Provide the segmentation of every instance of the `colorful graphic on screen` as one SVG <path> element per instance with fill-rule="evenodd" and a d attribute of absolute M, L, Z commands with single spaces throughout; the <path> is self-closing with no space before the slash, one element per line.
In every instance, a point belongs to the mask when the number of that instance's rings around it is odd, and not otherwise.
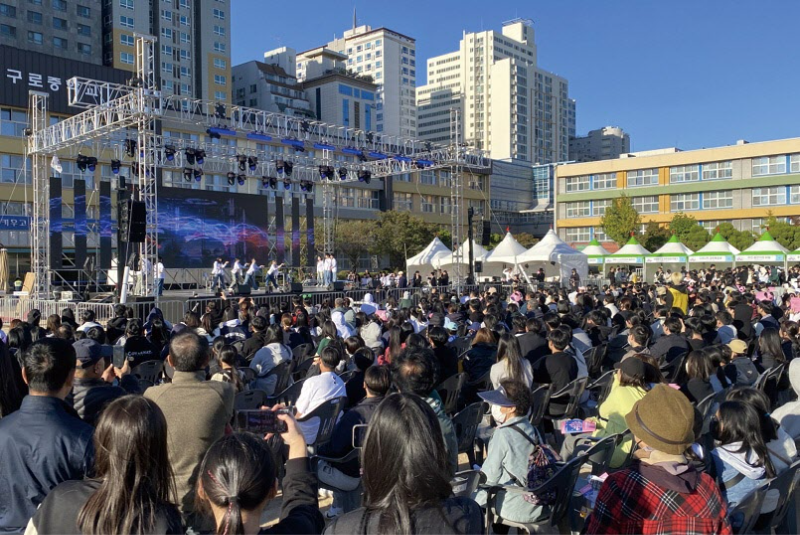
<path fill-rule="evenodd" d="M 219 256 L 232 262 L 234 258 L 247 259 L 255 258 L 260 262 L 266 262 L 269 251 L 267 198 L 258 196 L 168 188 L 160 188 L 158 201 L 159 253 L 165 265 L 170 268 L 210 268 L 215 258 Z"/>

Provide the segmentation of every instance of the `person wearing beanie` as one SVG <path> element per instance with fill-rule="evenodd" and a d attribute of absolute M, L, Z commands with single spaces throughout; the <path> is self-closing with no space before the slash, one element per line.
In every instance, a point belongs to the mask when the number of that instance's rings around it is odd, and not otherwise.
<path fill-rule="evenodd" d="M 624 417 L 638 448 L 634 454 L 635 460 L 629 468 L 610 474 L 600 489 L 594 510 L 587 519 L 585 534 L 633 533 L 645 534 L 675 533 L 698 533 L 727 535 L 732 533 L 725 503 L 713 478 L 707 474 L 696 471 L 684 454 L 694 441 L 694 408 L 681 392 L 660 383 L 634 404 L 633 409 Z"/>

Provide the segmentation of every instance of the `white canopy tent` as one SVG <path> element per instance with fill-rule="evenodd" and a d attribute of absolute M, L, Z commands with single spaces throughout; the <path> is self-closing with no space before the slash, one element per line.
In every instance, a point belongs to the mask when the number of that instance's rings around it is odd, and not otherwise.
<path fill-rule="evenodd" d="M 488 251 L 474 240 L 470 246 L 469 240 L 465 240 L 465 242 L 461 245 L 462 257 L 461 263 L 466 265 L 469 261 L 469 250 L 472 249 L 473 253 L 473 261 L 482 261 L 488 253 Z M 455 263 L 453 259 L 453 253 L 452 253 L 439 257 L 434 265 L 438 269 L 450 269 Z"/>
<path fill-rule="evenodd" d="M 670 239 L 660 248 L 645 258 L 645 269 L 649 265 L 653 264 L 664 265 L 678 265 L 687 266 L 689 256 L 694 252 L 682 243 L 676 235 L 672 235 Z"/>
<path fill-rule="evenodd" d="M 641 265 L 644 269 L 645 259 L 651 253 L 639 244 L 635 237 L 631 237 L 629 241 L 620 250 L 605 258 L 605 267 L 612 265 Z"/>
<path fill-rule="evenodd" d="M 517 264 L 517 257 L 526 251 L 526 248 L 519 243 L 513 237 L 510 232 L 507 232 L 503 240 L 491 251 L 484 258 L 484 263 L 490 263 Z"/>
<path fill-rule="evenodd" d="M 774 239 L 772 237 L 767 230 L 754 244 L 736 256 L 736 263 L 740 262 L 762 264 L 777 264 L 785 266 L 789 251 Z"/>
<path fill-rule="evenodd" d="M 741 251 L 729 244 L 718 231 L 710 242 L 709 242 L 689 257 L 689 263 L 713 264 L 718 263 L 734 263 L 736 257 Z"/>
<path fill-rule="evenodd" d="M 416 255 L 406 260 L 407 273 L 411 273 L 416 270 L 423 272 L 429 272 L 433 270 L 437 264 L 438 259 L 451 254 L 450 249 L 445 246 L 438 237 L 435 237 L 432 242 Z"/>
<path fill-rule="evenodd" d="M 563 282 L 568 280 L 572 269 L 576 269 L 582 280 L 588 277 L 588 260 L 587 255 L 571 247 L 557 236 L 555 232 L 551 229 L 538 243 L 523 253 L 517 256 L 517 262 L 521 264 L 526 263 L 542 263 L 546 276 L 558 275 Z"/>
<path fill-rule="evenodd" d="M 593 238 L 589 244 L 580 251 L 587 256 L 589 265 L 602 265 L 606 257 L 611 255 L 611 253 L 601 246 L 597 239 Z"/>

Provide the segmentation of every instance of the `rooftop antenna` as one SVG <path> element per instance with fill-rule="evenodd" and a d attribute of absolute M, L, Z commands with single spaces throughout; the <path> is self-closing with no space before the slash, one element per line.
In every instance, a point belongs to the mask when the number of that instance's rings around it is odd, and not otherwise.
<path fill-rule="evenodd" d="M 355 30 L 357 26 L 357 19 L 356 12 L 356 8 L 354 5 L 353 16 L 353 30 Z"/>

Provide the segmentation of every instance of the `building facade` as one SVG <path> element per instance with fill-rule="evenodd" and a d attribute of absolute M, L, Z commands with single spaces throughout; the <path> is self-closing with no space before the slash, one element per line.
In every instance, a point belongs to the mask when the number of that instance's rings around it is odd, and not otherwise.
<path fill-rule="evenodd" d="M 538 67 L 534 28 L 530 20 L 515 19 L 504 24 L 501 32 L 491 31 L 464 33 L 458 51 L 430 58 L 427 63 L 427 84 L 417 88 L 418 129 L 420 138 L 444 144 L 450 140 L 450 108 L 460 109 L 462 116 L 462 138 L 476 147 L 489 150 L 493 159 L 526 161 L 532 163 L 548 163 L 567 160 L 569 137 L 575 135 L 575 101 L 568 97 L 568 80 Z"/>
<path fill-rule="evenodd" d="M 769 212 L 780 218 L 800 215 L 800 138 L 753 143 L 741 142 L 730 146 L 688 151 L 669 150 L 665 152 L 648 155 L 640 153 L 635 157 L 558 166 L 556 170 L 556 222 L 559 235 L 571 244 L 584 244 L 595 238 L 602 242 L 610 242 L 600 227 L 600 219 L 613 199 L 623 194 L 629 196 L 645 224 L 652 221 L 667 225 L 676 213 L 691 215 L 711 232 L 722 222 L 730 222 L 739 230 L 760 232 Z"/>
<path fill-rule="evenodd" d="M 319 77 L 307 80 L 303 85 L 309 100 L 314 116 L 322 122 L 356 128 L 368 131 L 374 131 L 375 127 L 377 85 L 367 81 L 361 77 L 356 77 L 334 72 Z"/>
<path fill-rule="evenodd" d="M 279 64 L 269 64 L 257 61 L 251 61 L 233 67 L 232 72 L 233 103 L 242 106 L 261 109 L 271 112 L 280 113 L 296 117 L 313 118 L 312 109 L 302 85 L 297 82 L 296 78 L 288 73 Z"/>
<path fill-rule="evenodd" d="M 314 52 L 324 48 L 344 56 L 336 68 L 344 67 L 348 71 L 366 78 L 377 85 L 375 107 L 374 130 L 379 133 L 412 137 L 417 137 L 417 126 L 415 97 L 416 79 L 416 44 L 413 38 L 385 28 L 373 29 L 367 25 L 355 27 L 345 31 L 343 37 L 334 39 L 325 46 L 298 54 L 297 74 L 299 80 L 304 81 L 314 75 L 309 64 L 319 61 L 312 58 Z"/>
<path fill-rule="evenodd" d="M 231 0 L 107 0 L 103 3 L 102 14 L 103 63 L 114 68 L 133 71 L 135 62 L 135 33 L 154 35 L 158 38 L 156 45 L 157 78 L 162 91 L 173 94 L 230 103 L 231 97 L 230 26 Z"/>
<path fill-rule="evenodd" d="M 575 162 L 586 162 L 619 158 L 623 154 L 630 153 L 630 136 L 618 127 L 608 126 L 600 129 L 589 131 L 586 136 L 572 137 L 569 141 L 569 158 Z"/>

